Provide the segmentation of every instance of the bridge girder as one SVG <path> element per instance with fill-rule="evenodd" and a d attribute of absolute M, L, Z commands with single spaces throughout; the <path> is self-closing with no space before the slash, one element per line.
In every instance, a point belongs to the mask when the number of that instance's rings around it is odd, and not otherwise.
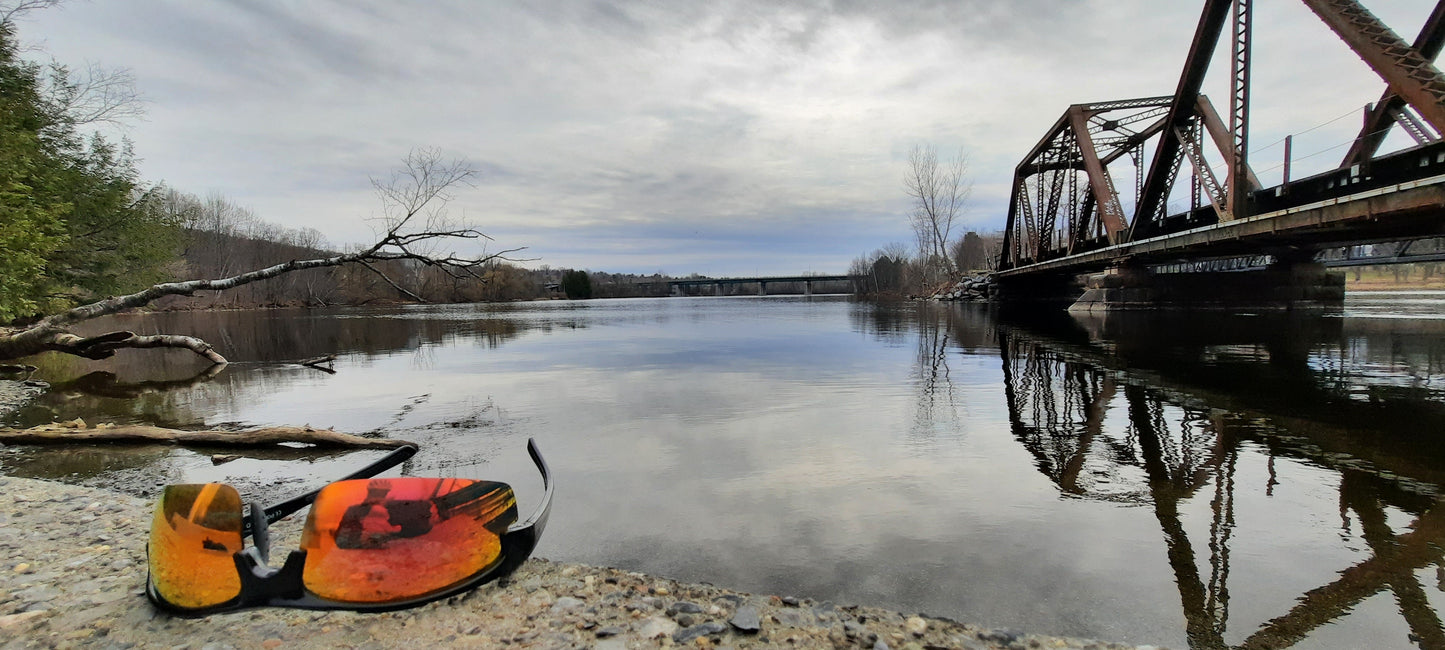
<path fill-rule="evenodd" d="M 1166 235 L 1179 230 L 1228 221 L 1249 213 L 1262 184 L 1247 162 L 1251 0 L 1206 0 L 1174 95 L 1071 105 L 1016 168 L 999 270 L 1006 270 L 1090 250 Z M 1412 45 L 1404 42 L 1355 0 L 1301 0 L 1388 84 L 1384 95 L 1371 112 L 1342 169 L 1373 158 L 1388 126 L 1398 123 L 1421 144 L 1438 141 L 1445 132 L 1445 77 L 1431 62 L 1445 47 L 1445 0 L 1440 0 Z M 1227 126 L 1200 90 L 1218 41 L 1233 15 L 1230 118 Z M 1194 211 L 1185 218 L 1165 214 L 1183 161 L 1189 160 L 1194 171 L 1191 185 L 1195 208 L 1201 189 L 1214 209 L 1210 218 Z M 1132 214 L 1126 214 L 1108 167 L 1126 155 L 1135 158 L 1136 180 Z M 1201 146 L 1206 133 L 1216 154 L 1228 163 L 1229 175 L 1223 184 L 1214 179 Z M 1146 173 L 1141 164 L 1152 142 L 1152 157 Z M 1085 189 L 1074 190 L 1081 180 Z"/>

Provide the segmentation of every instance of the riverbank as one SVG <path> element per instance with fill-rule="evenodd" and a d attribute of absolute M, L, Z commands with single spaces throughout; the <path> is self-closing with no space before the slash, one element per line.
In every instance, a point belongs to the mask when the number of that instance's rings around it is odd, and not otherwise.
<path fill-rule="evenodd" d="M 37 397 L 45 392 L 46 388 L 44 382 L 0 379 L 0 420 L 2 420 Z"/>
<path fill-rule="evenodd" d="M 530 559 L 510 580 L 486 585 L 469 593 L 413 609 L 381 614 L 264 609 L 193 619 L 175 618 L 156 612 L 143 596 L 145 549 L 150 504 L 143 500 L 97 489 L 12 477 L 0 477 L 0 648 L 151 647 L 219 650 L 223 648 L 347 647 L 360 648 L 421 647 L 653 648 L 679 645 L 812 648 L 1123 648 L 1128 646 L 991 629 L 879 609 L 742 593 L 700 584 L 687 584 L 614 569 Z M 274 548 L 295 547 L 300 517 L 278 523 Z"/>

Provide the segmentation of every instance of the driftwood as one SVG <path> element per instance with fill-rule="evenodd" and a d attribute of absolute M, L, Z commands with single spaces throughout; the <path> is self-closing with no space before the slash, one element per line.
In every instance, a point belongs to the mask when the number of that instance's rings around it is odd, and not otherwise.
<path fill-rule="evenodd" d="M 326 429 L 316 429 L 309 427 L 274 427 L 243 431 L 187 431 L 140 425 L 99 426 L 94 428 L 88 428 L 79 420 L 61 424 L 45 425 L 24 429 L 0 428 L 0 444 L 126 443 L 156 443 L 207 446 L 263 447 L 285 443 L 301 443 L 322 447 L 390 449 L 413 444 L 404 440 L 362 437 Z"/>
<path fill-rule="evenodd" d="M 294 363 L 305 366 L 331 374 L 335 374 L 335 370 L 329 366 L 338 358 L 335 354 L 327 354 L 329 355 L 320 356 L 293 362 Z"/>

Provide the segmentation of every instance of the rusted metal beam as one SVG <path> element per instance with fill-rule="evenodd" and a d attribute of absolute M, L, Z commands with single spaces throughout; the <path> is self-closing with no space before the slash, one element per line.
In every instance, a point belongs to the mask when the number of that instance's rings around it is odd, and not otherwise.
<path fill-rule="evenodd" d="M 1171 104 L 1164 132 L 1146 177 L 1141 197 L 1134 216 L 1132 238 L 1148 234 L 1150 222 L 1161 213 L 1164 208 L 1179 161 L 1180 143 L 1176 138 L 1175 130 L 1186 126 L 1193 116 L 1198 94 L 1220 35 L 1229 16 L 1232 0 L 1206 0 L 1204 7 Z"/>
<path fill-rule="evenodd" d="M 1234 0 L 1232 28 L 1230 119 L 1231 145 L 1228 150 L 1227 201 L 1228 212 L 1231 218 L 1242 218 L 1247 216 L 1250 185 L 1248 179 L 1252 174 L 1248 166 L 1249 130 L 1249 110 L 1253 0 Z"/>
<path fill-rule="evenodd" d="M 1096 202 L 1099 207 L 1099 214 L 1111 243 L 1117 243 L 1122 234 L 1128 227 L 1114 187 L 1106 168 L 1099 157 L 1087 128 L 1088 115 L 1081 106 L 1073 106 L 1068 113 Z"/>
<path fill-rule="evenodd" d="M 1360 132 L 1342 162 L 1340 167 L 1346 167 L 1363 162 L 1374 157 L 1389 131 L 1391 111 L 1403 108 L 1406 103 L 1391 88 L 1387 87 L 1368 115 Z M 1445 45 L 1445 0 L 1439 0 L 1413 43 L 1416 50 L 1427 60 L 1436 60 Z"/>
<path fill-rule="evenodd" d="M 1342 197 L 1236 220 L 1143 240 L 1137 240 L 1034 264 L 1002 273 L 996 277 L 1045 272 L 1078 272 L 1105 267 L 1121 258 L 1154 259 L 1185 255 L 1190 251 L 1211 250 L 1217 255 L 1234 255 L 1244 250 L 1245 240 L 1256 238 L 1292 239 L 1296 243 L 1308 242 L 1311 247 L 1339 246 L 1340 237 L 1356 243 L 1367 239 L 1347 231 L 1351 222 L 1374 224 L 1403 217 L 1428 220 L 1435 230 L 1412 236 L 1445 236 L 1445 226 L 1439 226 L 1438 217 L 1439 206 L 1445 205 L 1445 178 L 1411 182 L 1364 192 L 1356 197 Z M 1391 237 L 1394 241 L 1405 237 L 1400 235 Z"/>
<path fill-rule="evenodd" d="M 1177 130 L 1176 136 L 1180 141 L 1187 157 L 1194 171 L 1195 177 L 1204 187 L 1210 202 L 1220 222 L 1228 221 L 1233 218 L 1229 211 L 1224 193 L 1203 155 L 1196 138 L 1189 133 L 1182 130 Z"/>
<path fill-rule="evenodd" d="M 1227 161 L 1233 156 L 1233 141 L 1229 132 L 1206 95 L 1201 94 L 1198 98 L 1196 108 L 1206 130 L 1217 148 Z M 1259 190 L 1262 186 L 1252 169 L 1247 167 L 1248 172 L 1246 176 L 1249 190 Z"/>
<path fill-rule="evenodd" d="M 1445 132 L 1445 77 L 1433 64 L 1381 22 L 1355 0 L 1301 0 L 1312 10 L 1388 84 L 1438 132 Z"/>

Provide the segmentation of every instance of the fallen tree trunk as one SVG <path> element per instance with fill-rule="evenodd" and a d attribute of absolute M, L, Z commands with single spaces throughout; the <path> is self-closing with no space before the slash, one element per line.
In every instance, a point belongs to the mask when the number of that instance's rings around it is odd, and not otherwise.
<path fill-rule="evenodd" d="M 363 437 L 329 430 L 306 427 L 274 427 L 243 431 L 187 431 L 140 425 L 106 426 L 91 428 L 66 423 L 62 425 L 45 425 L 24 429 L 0 428 L 0 444 L 139 443 L 257 447 L 271 446 L 283 443 L 301 443 L 321 447 L 391 449 L 414 444 L 403 440 Z"/>

